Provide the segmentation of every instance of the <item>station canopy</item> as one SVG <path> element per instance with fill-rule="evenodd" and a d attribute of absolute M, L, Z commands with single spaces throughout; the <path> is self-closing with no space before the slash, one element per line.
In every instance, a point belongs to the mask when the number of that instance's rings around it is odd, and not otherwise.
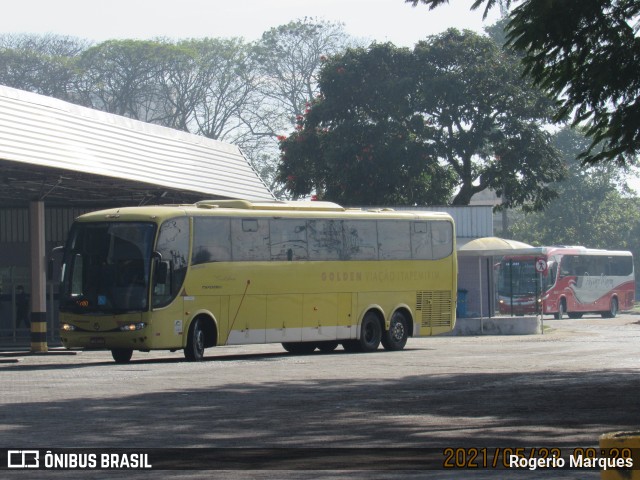
<path fill-rule="evenodd" d="M 22 205 L 36 199 L 51 205 L 79 205 L 90 206 L 135 205 L 165 203 L 190 203 L 205 199 L 244 199 L 256 201 L 273 201 L 273 195 L 237 147 L 223 142 L 79 106 L 52 98 L 0 85 L 0 206 Z"/>
<path fill-rule="evenodd" d="M 533 255 L 543 253 L 543 247 L 534 247 L 528 244 L 514 240 L 504 239 L 497 237 L 482 237 L 470 241 L 458 247 L 458 256 L 471 256 L 482 257 L 512 255 Z"/>

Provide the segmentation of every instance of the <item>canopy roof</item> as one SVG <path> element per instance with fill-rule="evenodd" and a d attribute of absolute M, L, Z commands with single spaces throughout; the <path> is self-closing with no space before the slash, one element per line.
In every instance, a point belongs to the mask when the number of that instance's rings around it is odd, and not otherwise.
<path fill-rule="evenodd" d="M 543 247 L 534 247 L 523 242 L 495 237 L 484 237 L 472 240 L 458 248 L 458 256 L 500 256 L 512 254 L 522 255 L 533 254 L 539 254 L 543 252 Z"/>
<path fill-rule="evenodd" d="M 118 205 L 164 202 L 190 202 L 211 198 L 240 198 L 259 201 L 273 201 L 273 195 L 236 146 L 183 132 L 79 106 L 52 98 L 0 85 L 0 205 L 19 204 L 32 200 L 44 200 L 48 203 Z"/>

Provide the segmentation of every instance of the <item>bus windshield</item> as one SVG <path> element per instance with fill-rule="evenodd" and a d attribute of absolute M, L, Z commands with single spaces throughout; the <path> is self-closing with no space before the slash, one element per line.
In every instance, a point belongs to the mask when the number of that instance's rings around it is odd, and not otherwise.
<path fill-rule="evenodd" d="M 530 258 L 526 259 L 511 259 L 503 260 L 500 264 L 498 288 L 499 295 L 516 296 L 531 296 L 536 294 L 537 288 L 537 280 L 535 268 L 535 258 Z"/>
<path fill-rule="evenodd" d="M 153 223 L 130 222 L 107 222 L 103 223 L 76 223 L 70 233 L 62 268 L 62 277 L 60 307 L 62 311 L 78 313 L 116 313 L 144 311 L 148 309 L 150 268 L 152 249 L 156 228 Z"/>

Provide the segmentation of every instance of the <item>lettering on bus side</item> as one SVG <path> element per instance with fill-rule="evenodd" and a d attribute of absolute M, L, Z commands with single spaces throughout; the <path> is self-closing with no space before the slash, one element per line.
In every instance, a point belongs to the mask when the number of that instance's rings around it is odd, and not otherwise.
<path fill-rule="evenodd" d="M 324 282 L 358 282 L 362 281 L 373 282 L 415 281 L 438 280 L 440 277 L 440 273 L 436 271 L 386 271 L 382 270 L 377 272 L 346 271 L 344 272 L 321 272 L 321 280 Z"/>

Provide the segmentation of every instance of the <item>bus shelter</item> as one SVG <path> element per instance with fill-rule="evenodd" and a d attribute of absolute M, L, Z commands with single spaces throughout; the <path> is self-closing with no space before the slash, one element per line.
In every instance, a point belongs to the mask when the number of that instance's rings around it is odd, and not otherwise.
<path fill-rule="evenodd" d="M 496 237 L 485 237 L 472 240 L 458 247 L 459 274 L 458 278 L 459 294 L 459 299 L 464 298 L 466 302 L 466 316 L 491 317 L 495 314 L 495 301 L 496 297 L 495 284 L 495 265 L 504 255 L 534 255 L 542 253 L 544 247 L 534 247 L 525 243 L 513 240 Z"/>

